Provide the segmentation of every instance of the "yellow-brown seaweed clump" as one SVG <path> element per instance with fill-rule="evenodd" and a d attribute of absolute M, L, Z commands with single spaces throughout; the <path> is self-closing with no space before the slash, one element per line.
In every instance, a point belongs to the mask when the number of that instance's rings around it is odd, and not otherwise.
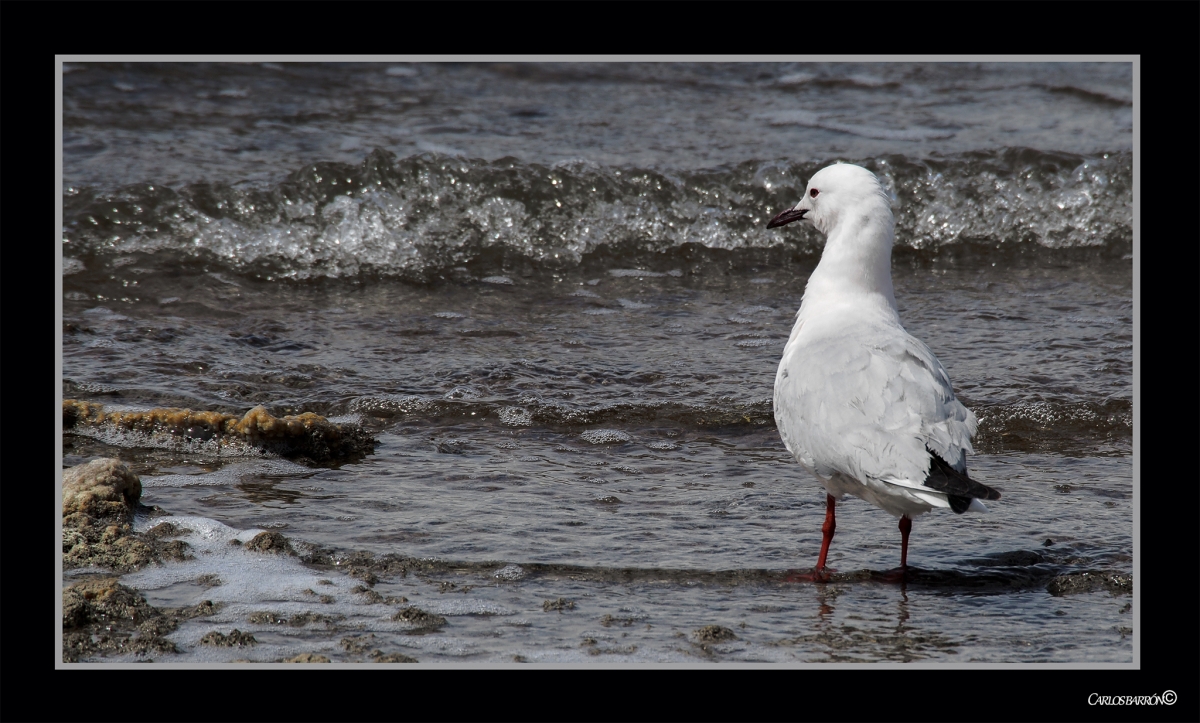
<path fill-rule="evenodd" d="M 123 519 L 132 515 L 133 509 L 140 499 L 142 490 L 140 480 L 127 465 L 119 460 L 110 458 L 95 460 L 63 471 L 63 499 L 62 512 L 65 525 L 74 526 L 75 520 L 83 518 L 104 518 Z"/>
<path fill-rule="evenodd" d="M 110 458 L 95 460 L 63 471 L 63 498 L 62 513 L 63 529 L 62 548 L 64 567 L 99 566 L 124 571 L 133 570 L 163 559 L 185 559 L 187 544 L 180 541 L 162 542 L 148 540 L 133 532 L 133 517 L 142 492 L 140 480 L 127 465 L 119 460 Z"/>
<path fill-rule="evenodd" d="M 318 463 L 358 456 L 372 451 L 375 440 L 357 425 L 333 423 L 312 412 L 275 418 L 260 404 L 241 417 L 215 412 L 173 408 L 159 408 L 143 411 L 105 411 L 102 404 L 66 399 L 63 403 L 64 430 L 107 429 L 120 432 L 139 433 L 150 440 L 161 439 L 211 444 L 218 453 L 222 447 L 243 445 L 288 457 L 304 457 Z"/>

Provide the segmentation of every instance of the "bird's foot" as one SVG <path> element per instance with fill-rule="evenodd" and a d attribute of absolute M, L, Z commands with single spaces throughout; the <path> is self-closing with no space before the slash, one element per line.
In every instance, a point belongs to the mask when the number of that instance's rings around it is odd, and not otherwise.
<path fill-rule="evenodd" d="M 809 571 L 790 571 L 784 580 L 788 582 L 802 582 L 825 583 L 830 582 L 832 578 L 832 574 L 838 571 L 828 567 L 816 569 Z"/>

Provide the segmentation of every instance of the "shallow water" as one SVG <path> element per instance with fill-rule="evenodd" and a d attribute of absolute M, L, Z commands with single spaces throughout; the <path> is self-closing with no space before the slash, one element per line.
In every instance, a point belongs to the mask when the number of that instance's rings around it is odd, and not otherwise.
<path fill-rule="evenodd" d="M 64 75 L 63 396 L 138 409 L 168 405 L 240 413 L 260 403 L 276 414 L 310 411 L 367 426 L 379 441 L 371 456 L 322 469 L 277 459 L 215 457 L 113 433 L 64 434 L 65 466 L 108 454 L 130 461 L 143 477 L 143 502 L 188 517 L 195 559 L 123 576 L 157 605 L 225 602 L 216 617 L 191 620 L 172 636 L 184 653 L 159 662 L 271 661 L 315 651 L 345 662 L 371 659 L 365 651 L 402 652 L 423 662 L 825 661 L 1132 662 L 1131 597 L 1101 591 L 1054 597 L 1046 587 L 1058 574 L 1132 571 L 1133 272 L 1129 75 L 1119 65 L 391 66 L 87 66 Z M 898 228 L 893 274 L 902 320 L 939 355 L 964 403 L 981 419 L 971 474 L 1004 494 L 987 515 L 928 514 L 915 520 L 909 561 L 918 569 L 904 586 L 881 579 L 898 561 L 896 520 L 858 499 L 841 504 L 829 563 L 842 572 L 827 586 L 788 581 L 789 571 L 811 567 L 819 546 L 825 494 L 787 454 L 774 428 L 770 399 L 777 362 L 821 245 L 815 233 L 765 231 L 765 220 L 794 200 L 812 171 L 840 157 L 872 167 L 895 193 Z M 333 551 L 333 562 L 367 553 L 427 560 L 426 567 L 380 577 L 373 589 L 448 619 L 438 631 L 415 631 L 341 570 L 228 548 L 227 539 L 265 529 Z M 254 648 L 216 649 L 197 642 L 208 630 L 236 628 L 260 639 Z M 265 613 L 326 615 L 319 624 L 254 623 Z M 695 632 L 713 624 L 737 637 L 710 641 Z M 1033 106 L 990 119 L 1018 95 Z M 428 146 L 449 133 L 456 148 Z M 544 611 L 558 597 L 575 606 Z"/>

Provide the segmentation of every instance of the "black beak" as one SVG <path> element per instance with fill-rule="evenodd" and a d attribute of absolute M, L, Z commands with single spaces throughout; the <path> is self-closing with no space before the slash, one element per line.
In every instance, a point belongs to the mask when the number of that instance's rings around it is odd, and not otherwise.
<path fill-rule="evenodd" d="M 768 229 L 782 226 L 795 221 L 803 219 L 808 209 L 803 209 L 797 210 L 789 209 L 780 213 L 770 220 L 767 225 Z"/>

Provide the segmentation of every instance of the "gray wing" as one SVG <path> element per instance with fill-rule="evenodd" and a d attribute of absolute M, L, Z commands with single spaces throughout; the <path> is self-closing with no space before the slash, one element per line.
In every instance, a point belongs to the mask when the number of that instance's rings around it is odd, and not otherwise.
<path fill-rule="evenodd" d="M 948 374 L 927 346 L 898 327 L 873 325 L 862 329 L 842 329 L 837 333 L 807 340 L 802 332 L 790 341 L 777 374 L 775 394 L 775 414 L 783 439 L 796 458 L 825 478 L 836 471 L 861 480 L 874 479 L 919 490 L 939 491 L 925 485 L 931 469 L 930 451 L 945 461 L 952 470 L 965 474 L 966 455 L 973 452 L 970 441 L 978 426 L 974 415 L 955 398 Z"/>

